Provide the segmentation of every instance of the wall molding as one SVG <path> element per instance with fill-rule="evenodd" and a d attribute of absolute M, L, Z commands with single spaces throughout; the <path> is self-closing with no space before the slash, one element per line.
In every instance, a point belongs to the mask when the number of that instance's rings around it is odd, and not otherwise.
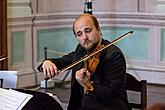
<path fill-rule="evenodd" d="M 142 25 L 146 25 L 161 26 L 165 26 L 165 15 L 160 14 L 156 14 L 136 13 L 114 13 L 110 12 L 102 13 L 104 12 L 99 12 L 94 14 L 99 20 L 101 23 L 102 24 L 122 24 Z M 73 22 L 75 19 L 79 14 L 80 13 L 70 13 L 64 12 L 62 13 L 44 14 L 38 14 L 25 17 L 8 17 L 8 26 L 12 26 L 27 25 L 31 25 L 32 23 L 32 21 L 34 21 L 34 25 L 37 26 L 43 26 L 56 25 L 60 27 L 61 25 L 65 25 L 66 23 L 66 27 L 71 27 Z"/>
<path fill-rule="evenodd" d="M 107 23 L 110 24 L 123 24 L 140 25 L 146 25 L 161 26 L 165 26 L 165 15 L 158 14 L 154 14 L 138 13 L 116 13 L 108 12 L 106 13 L 100 12 L 94 14 L 99 20 L 101 24 L 106 25 Z M 67 27 L 72 25 L 73 22 L 77 15 L 78 17 L 79 13 L 64 13 L 64 12 L 62 13 L 44 14 L 36 14 L 35 16 L 34 23 L 35 21 L 35 26 L 50 25 L 57 25 L 59 26 L 67 24 L 66 25 Z"/>
<path fill-rule="evenodd" d="M 34 16 L 29 16 L 27 17 L 8 17 L 8 28 L 25 28 L 26 27 L 31 28 L 33 24 L 33 22 Z"/>

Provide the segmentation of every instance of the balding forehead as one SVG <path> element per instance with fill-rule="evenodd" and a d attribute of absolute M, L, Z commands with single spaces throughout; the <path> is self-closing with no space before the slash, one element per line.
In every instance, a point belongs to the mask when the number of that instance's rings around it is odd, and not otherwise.
<path fill-rule="evenodd" d="M 72 29 L 74 34 L 75 34 L 74 27 L 75 27 L 75 23 L 80 20 L 84 19 L 88 20 L 87 19 L 91 20 L 92 23 L 98 31 L 100 28 L 99 24 L 95 16 L 91 15 L 92 14 L 84 13 L 86 14 L 82 14 L 77 17 L 73 24 L 73 28 Z"/>
<path fill-rule="evenodd" d="M 86 19 L 90 19 L 92 22 L 91 16 L 88 14 L 85 14 L 81 15 L 77 18 L 75 22 L 79 20 Z"/>
<path fill-rule="evenodd" d="M 92 19 L 89 14 L 83 14 L 79 16 L 75 21 L 73 27 L 76 27 L 74 26 L 78 24 L 76 23 L 80 23 L 81 25 L 81 22 L 85 20 L 85 21 L 89 21 L 90 22 L 94 25 L 94 23 Z"/>

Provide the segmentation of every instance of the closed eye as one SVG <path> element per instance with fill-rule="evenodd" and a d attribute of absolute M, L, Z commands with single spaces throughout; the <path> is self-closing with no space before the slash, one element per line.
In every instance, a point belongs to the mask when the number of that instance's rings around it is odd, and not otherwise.
<path fill-rule="evenodd" d="M 92 28 L 85 28 L 84 31 L 86 33 L 90 33 L 92 30 Z M 82 31 L 78 31 L 76 34 L 76 36 L 80 37 L 84 34 L 83 33 Z"/>
<path fill-rule="evenodd" d="M 90 33 L 92 30 L 92 28 L 85 28 L 85 33 Z"/>
<path fill-rule="evenodd" d="M 83 32 L 79 31 L 78 31 L 76 35 L 80 37 L 81 35 L 82 37 Z"/>

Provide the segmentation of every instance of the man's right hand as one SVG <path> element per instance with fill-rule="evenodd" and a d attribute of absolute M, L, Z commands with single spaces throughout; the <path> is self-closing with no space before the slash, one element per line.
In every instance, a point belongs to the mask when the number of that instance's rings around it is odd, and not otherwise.
<path fill-rule="evenodd" d="M 56 76 L 58 74 L 58 70 L 55 64 L 53 63 L 49 60 L 45 60 L 42 65 L 43 71 L 46 78 L 50 78 L 51 80 L 51 78 Z"/>

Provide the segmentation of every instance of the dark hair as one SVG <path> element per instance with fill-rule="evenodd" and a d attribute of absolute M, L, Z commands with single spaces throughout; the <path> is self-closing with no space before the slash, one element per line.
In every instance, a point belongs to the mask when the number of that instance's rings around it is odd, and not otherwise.
<path fill-rule="evenodd" d="M 76 36 L 76 34 L 74 30 L 74 26 L 76 22 L 80 17 L 85 15 L 91 18 L 92 21 L 97 30 L 101 30 L 100 29 L 99 23 L 96 17 L 90 14 L 84 13 L 86 14 L 82 14 L 75 19 L 77 20 L 74 21 L 72 30 L 75 36 Z"/>

